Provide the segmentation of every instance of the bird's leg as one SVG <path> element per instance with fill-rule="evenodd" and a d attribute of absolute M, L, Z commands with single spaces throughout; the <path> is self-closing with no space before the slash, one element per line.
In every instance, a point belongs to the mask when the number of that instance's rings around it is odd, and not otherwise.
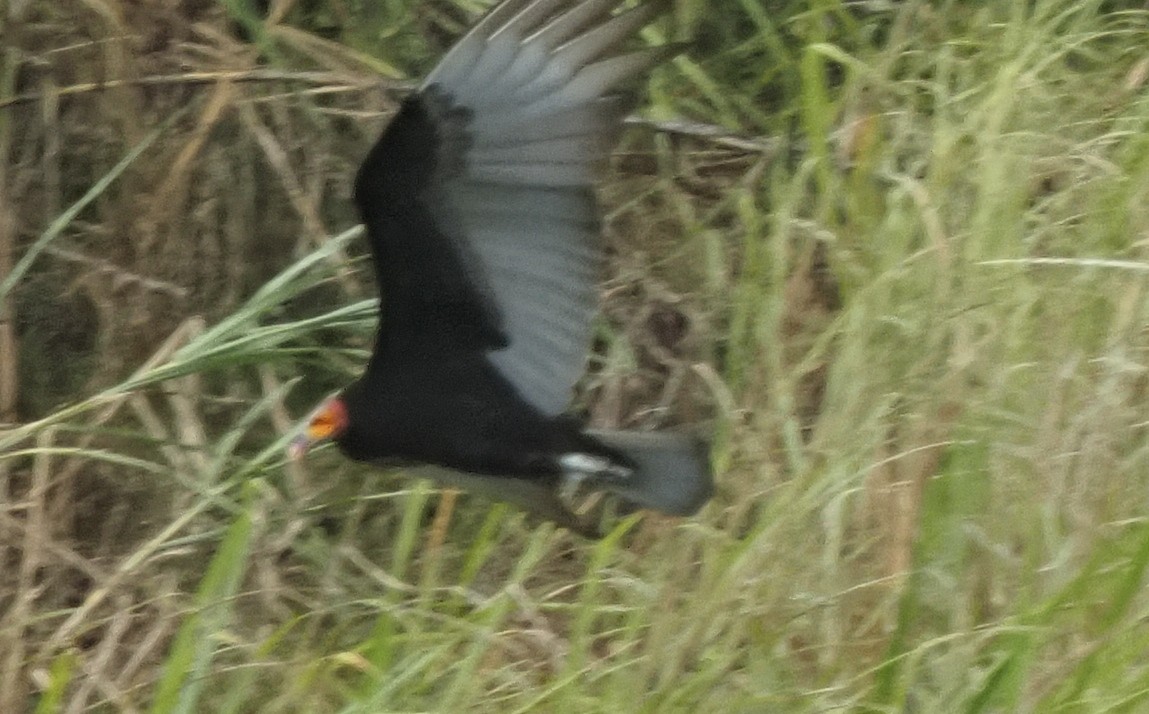
<path fill-rule="evenodd" d="M 445 488 L 442 493 L 435 511 L 428 542 L 428 549 L 434 558 L 438 558 L 441 547 L 445 541 L 447 532 L 460 490 L 453 488 Z"/>

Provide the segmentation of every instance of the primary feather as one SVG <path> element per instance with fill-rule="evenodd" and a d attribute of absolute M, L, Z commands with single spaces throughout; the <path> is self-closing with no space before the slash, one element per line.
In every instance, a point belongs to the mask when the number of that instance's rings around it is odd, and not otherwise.
<path fill-rule="evenodd" d="M 507 345 L 490 353 L 490 360 L 526 400 L 546 414 L 559 414 L 568 406 L 572 388 L 583 372 L 597 303 L 596 277 L 600 268 L 597 209 L 592 189 L 621 129 L 621 119 L 633 102 L 624 85 L 667 55 L 665 48 L 625 52 L 625 42 L 662 9 L 662 3 L 648 3 L 611 17 L 618 0 L 596 0 L 575 4 L 553 0 L 510 1 L 496 7 L 453 48 L 422 84 L 421 94 L 440 96 L 453 107 L 467 110 L 465 150 L 458 173 L 436 177 L 442 182 L 440 227 L 453 238 L 453 245 L 475 261 L 466 271 L 489 307 L 472 313 L 488 313 L 489 322 L 503 334 Z M 360 202 L 388 199 L 372 194 L 359 197 Z"/>
<path fill-rule="evenodd" d="M 597 302 L 599 220 L 593 188 L 632 104 L 631 81 L 670 54 L 671 48 L 627 49 L 632 36 L 666 7 L 655 0 L 615 14 L 621 0 L 505 0 L 463 37 L 409 98 L 367 156 L 355 180 L 355 199 L 367 229 L 381 295 L 380 325 L 373 354 L 363 376 L 318 411 L 309 431 L 320 438 L 333 438 L 347 455 L 364 461 L 432 465 L 431 474 L 453 473 L 447 481 L 462 483 L 517 502 L 580 532 L 592 532 L 564 507 L 558 495 L 565 483 L 583 483 L 613 492 L 638 505 L 681 515 L 695 512 L 710 496 L 713 481 L 696 440 L 683 436 L 645 436 L 619 432 L 586 432 L 563 412 L 584 369 Z"/>

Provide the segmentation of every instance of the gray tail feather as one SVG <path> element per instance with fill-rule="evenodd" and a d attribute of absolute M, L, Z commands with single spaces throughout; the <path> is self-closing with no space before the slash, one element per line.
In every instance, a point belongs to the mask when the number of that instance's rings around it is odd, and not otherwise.
<path fill-rule="evenodd" d="M 587 486 L 613 493 L 636 506 L 678 516 L 687 516 L 696 513 L 712 495 L 714 487 L 706 444 L 696 437 L 681 433 L 587 430 L 586 434 L 629 459 L 636 468 L 624 481 L 604 477 L 588 479 Z M 430 479 L 444 486 L 465 488 L 497 500 L 506 501 L 589 538 L 602 537 L 593 519 L 584 519 L 569 509 L 552 481 L 464 473 L 435 466 L 420 466 L 407 469 L 413 476 Z"/>
<path fill-rule="evenodd" d="M 714 486 L 707 446 L 702 440 L 692 435 L 679 433 L 589 430 L 585 434 L 607 446 L 620 452 L 633 462 L 636 467 L 635 472 L 623 482 L 617 481 L 601 482 L 596 486 L 617 494 L 641 507 L 677 516 L 693 515 L 712 497 Z"/>

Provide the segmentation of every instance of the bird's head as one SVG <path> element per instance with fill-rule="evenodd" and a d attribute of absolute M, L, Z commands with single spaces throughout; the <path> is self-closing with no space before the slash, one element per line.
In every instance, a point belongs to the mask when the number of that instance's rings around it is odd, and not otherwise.
<path fill-rule="evenodd" d="M 313 446 L 331 440 L 336 440 L 347 431 L 350 422 L 346 403 L 341 395 L 334 395 L 322 403 L 309 417 L 303 430 L 288 446 L 288 455 L 291 460 L 301 459 Z"/>

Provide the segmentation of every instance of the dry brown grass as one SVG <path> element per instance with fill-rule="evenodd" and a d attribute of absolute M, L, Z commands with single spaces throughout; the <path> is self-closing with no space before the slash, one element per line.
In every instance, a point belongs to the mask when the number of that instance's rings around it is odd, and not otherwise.
<path fill-rule="evenodd" d="M 7 27 L 15 41 L 6 44 L 0 115 L 0 276 L 119 157 L 165 119 L 181 112 L 175 124 L 41 252 L 28 275 L 0 306 L 0 422 L 17 425 L 160 364 L 236 306 L 267 278 L 354 221 L 348 202 L 350 180 L 360 155 L 384 122 L 403 84 L 380 80 L 362 56 L 298 29 L 270 25 L 280 45 L 298 53 L 307 71 L 269 69 L 217 4 L 187 1 L 167 6 L 106 1 L 45 6 L 15 5 Z M 197 374 L 170 381 L 162 389 L 120 394 L 89 417 L 84 433 L 43 429 L 27 458 L 0 461 L 0 550 L 6 575 L 0 588 L 0 711 L 21 711 L 48 683 L 63 651 L 77 672 L 63 711 L 103 707 L 138 712 L 192 599 L 202 563 L 211 553 L 212 524 L 195 505 L 198 475 L 209 470 L 210 446 L 239 405 L 283 388 L 276 370 L 263 369 L 258 383 L 206 384 Z M 719 327 L 694 299 L 689 279 L 660 270 L 679 228 L 635 219 L 668 210 L 654 195 L 617 210 L 611 234 L 613 280 L 607 287 L 610 321 L 629 336 L 633 351 L 618 365 L 608 353 L 585 385 L 591 419 L 598 425 L 654 425 L 705 418 L 723 388 L 712 371 L 699 378 L 689 365 L 709 361 L 706 336 Z M 676 127 L 691 162 L 668 170 L 685 194 L 702 209 L 722 195 L 722 185 L 761 167 L 764 147 L 700 126 Z M 285 618 L 309 599 L 288 570 L 259 566 L 243 600 Z M 660 175 L 648 145 L 623 154 L 620 169 L 635 178 L 609 191 L 617 203 Z M 348 302 L 370 294 L 362 275 L 352 274 L 340 253 L 337 285 L 320 299 Z M 290 516 L 261 541 L 270 558 L 287 549 L 306 521 Z M 90 451 L 110 446 L 121 454 L 137 454 L 149 467 L 90 458 Z M 268 429 L 285 434 L 293 419 L 278 398 L 268 418 Z M 433 560 L 444 541 L 446 524 L 436 521 L 428 550 Z M 186 485 L 173 491 L 148 478 L 148 467 L 165 472 L 160 482 Z M 315 490 L 293 472 L 294 489 Z M 272 15 L 281 17 L 291 3 L 277 3 Z"/>
<path fill-rule="evenodd" d="M 239 39 L 219 6 L 198 1 L 168 5 L 99 2 L 11 6 L 6 32 L 0 135 L 0 274 L 7 275 L 18 255 L 121 154 L 167 117 L 186 108 L 182 118 L 49 246 L 26 279 L 3 302 L 0 323 L 0 422 L 27 422 L 66 402 L 116 383 L 138 369 L 163 362 L 189 338 L 231 310 L 269 276 L 349 221 L 350 213 L 322 214 L 344 200 L 356 154 L 388 108 L 387 96 L 362 67 L 291 73 L 257 69 L 257 51 Z M 163 393 L 127 393 L 95 414 L 85 435 L 43 430 L 29 458 L 0 463 L 0 547 L 2 551 L 0 711 L 23 711 L 60 652 L 71 652 L 78 673 L 65 710 L 78 712 L 101 701 L 120 711 L 138 710 L 141 691 L 151 686 L 197 579 L 194 563 L 208 553 L 200 546 L 173 547 L 163 535 L 186 520 L 190 494 L 158 487 L 137 469 L 53 450 L 107 446 L 123 439 L 99 431 L 111 428 L 134 434 L 132 450 L 184 481 L 203 471 L 206 441 L 220 436 L 211 416 L 234 410 L 222 396 L 193 375 L 169 383 Z M 159 447 L 155 457 L 142 435 Z"/>
<path fill-rule="evenodd" d="M 185 640 L 211 653 L 186 687 L 207 683 L 200 707 L 234 698 L 240 711 L 337 711 L 402 688 L 395 710 L 828 711 L 872 702 L 874 709 L 1082 710 L 1143 704 L 1145 525 L 1146 290 L 1145 21 L 1141 3 L 822 3 L 779 2 L 777 18 L 753 0 L 730 0 L 739 20 L 706 22 L 710 4 L 678 0 L 677 21 L 703 26 L 698 50 L 651 80 L 651 116 L 688 112 L 778 138 L 750 137 L 667 118 L 628 134 L 603 193 L 607 214 L 606 318 L 578 404 L 594 424 L 651 427 L 697 422 L 712 430 L 720 491 L 704 515 L 684 523 L 651 517 L 600 545 L 535 528 L 466 494 L 443 501 L 426 489 L 322 454 L 305 466 L 282 464 L 275 446 L 307 406 L 359 368 L 371 331 L 366 308 L 314 323 L 281 341 L 263 332 L 370 296 L 361 245 L 342 234 L 355 220 L 348 198 L 355 165 L 394 107 L 406 72 L 422 70 L 462 28 L 472 3 L 428 0 L 390 24 L 373 14 L 401 4 L 270 2 L 270 22 L 242 33 L 218 2 L 86 3 L 9 3 L 0 75 L 0 284 L 24 256 L 36 257 L 0 309 L 0 497 L 0 711 L 91 711 L 149 711 Z M 249 307 L 272 277 L 317 253 L 331 247 L 314 279 Z M 149 147 L 71 220 L 62 219 L 134 146 Z M 231 589 L 215 569 L 239 540 Z"/>

